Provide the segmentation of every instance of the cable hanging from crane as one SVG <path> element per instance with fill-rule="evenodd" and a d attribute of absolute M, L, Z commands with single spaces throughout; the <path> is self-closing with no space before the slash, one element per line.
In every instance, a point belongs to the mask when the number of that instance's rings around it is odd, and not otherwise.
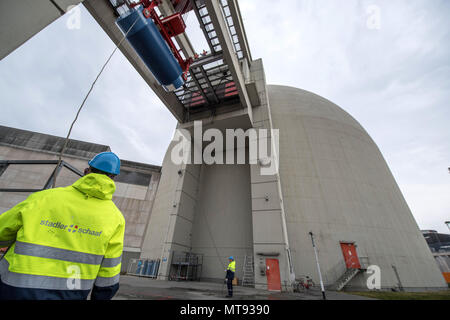
<path fill-rule="evenodd" d="M 125 39 L 128 34 L 137 22 L 139 18 L 135 18 L 137 19 L 132 23 L 130 27 L 116 46 L 100 70 L 83 100 L 78 110 L 74 119 L 71 124 L 67 135 L 65 139 L 64 144 L 59 154 L 58 158 L 58 162 L 55 170 L 60 167 L 62 160 L 62 156 L 64 152 L 67 147 L 72 130 L 74 125 L 78 118 L 80 113 L 83 108 L 97 81 L 103 72 L 105 68 L 117 50 Z M 52 188 L 55 188 L 56 182 L 56 174 L 54 180 L 53 178 Z"/>

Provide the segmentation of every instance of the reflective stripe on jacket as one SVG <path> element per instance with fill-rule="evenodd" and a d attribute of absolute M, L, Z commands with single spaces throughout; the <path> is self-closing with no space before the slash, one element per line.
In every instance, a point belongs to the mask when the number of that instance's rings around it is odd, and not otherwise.
<path fill-rule="evenodd" d="M 125 221 L 121 213 L 111 200 L 115 189 L 115 183 L 105 175 L 91 173 L 81 178 L 69 187 L 46 190 L 32 194 L 28 198 L 0 216 L 0 244 L 13 244 L 0 264 L 1 282 L 9 286 L 34 289 L 63 290 L 86 290 L 114 286 L 118 287 L 125 226 Z"/>

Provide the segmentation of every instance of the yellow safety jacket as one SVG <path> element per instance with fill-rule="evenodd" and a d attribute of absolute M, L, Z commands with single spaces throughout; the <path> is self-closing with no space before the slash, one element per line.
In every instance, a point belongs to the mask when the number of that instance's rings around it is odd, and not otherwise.
<path fill-rule="evenodd" d="M 230 262 L 227 268 L 227 270 L 232 271 L 230 272 L 235 272 L 235 261 L 233 260 L 234 261 Z"/>
<path fill-rule="evenodd" d="M 115 190 L 115 182 L 105 175 L 92 173 L 81 178 L 71 186 L 47 190 L 32 194 L 24 201 L 0 215 L 0 246 L 12 245 L 4 258 L 0 262 L 0 274 L 2 282 L 11 286 L 25 288 L 63 290 L 89 290 L 94 286 L 105 287 L 117 284 L 119 280 L 125 225 L 124 217 L 112 201 L 112 196 Z"/>

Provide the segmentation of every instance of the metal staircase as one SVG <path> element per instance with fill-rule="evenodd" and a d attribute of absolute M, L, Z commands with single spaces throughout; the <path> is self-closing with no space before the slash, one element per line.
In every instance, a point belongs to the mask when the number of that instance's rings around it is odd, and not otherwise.
<path fill-rule="evenodd" d="M 361 269 L 351 268 L 350 268 L 345 271 L 345 272 L 335 283 L 332 288 L 334 290 L 339 291 L 343 289 L 358 273 L 362 271 Z"/>
<path fill-rule="evenodd" d="M 370 264 L 369 257 L 364 256 L 360 256 L 358 263 L 352 264 L 350 260 L 346 261 L 340 261 L 326 272 L 329 274 L 340 275 L 334 283 L 328 286 L 328 290 L 338 291 L 342 290 L 345 286 L 351 282 L 358 274 L 365 272 Z"/>
<path fill-rule="evenodd" d="M 253 287 L 254 287 L 254 269 L 253 256 L 247 256 L 246 254 L 244 261 L 243 275 L 242 286 Z"/>

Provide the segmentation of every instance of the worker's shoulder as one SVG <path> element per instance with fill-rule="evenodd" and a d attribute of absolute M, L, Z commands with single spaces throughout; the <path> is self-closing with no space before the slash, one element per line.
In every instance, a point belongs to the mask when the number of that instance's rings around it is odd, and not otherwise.
<path fill-rule="evenodd" d="M 107 201 L 110 203 L 111 207 L 112 214 L 118 219 L 121 224 L 125 224 L 125 219 L 121 211 L 120 210 L 112 200 Z"/>
<path fill-rule="evenodd" d="M 101 211 L 108 216 L 110 221 L 117 224 L 125 224 L 125 219 L 122 213 L 118 207 L 116 205 L 113 200 L 101 200 L 102 206 L 103 209 Z"/>

